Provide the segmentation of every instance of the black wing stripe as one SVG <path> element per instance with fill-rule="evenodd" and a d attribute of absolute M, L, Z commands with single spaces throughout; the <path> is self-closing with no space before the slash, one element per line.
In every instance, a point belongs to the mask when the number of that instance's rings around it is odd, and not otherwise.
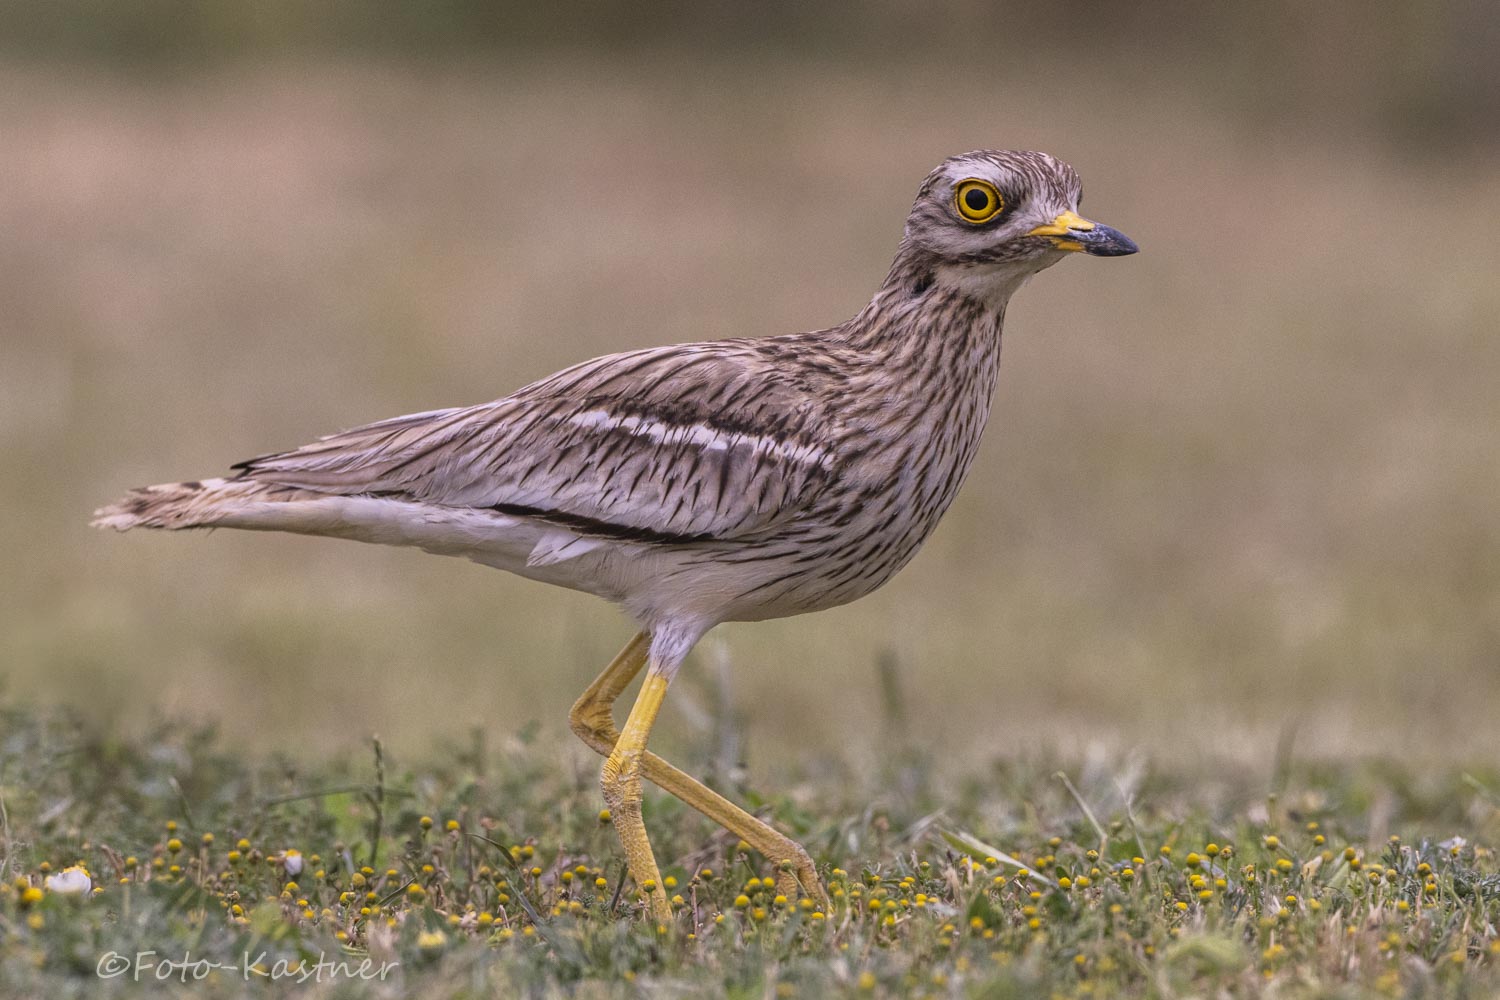
<path fill-rule="evenodd" d="M 717 537 L 710 533 L 680 533 L 662 532 L 647 528 L 605 521 L 564 511 L 550 510 L 517 504 L 501 503 L 488 508 L 503 514 L 533 518 L 593 536 L 604 537 L 623 541 L 678 545 L 718 541 Z"/>

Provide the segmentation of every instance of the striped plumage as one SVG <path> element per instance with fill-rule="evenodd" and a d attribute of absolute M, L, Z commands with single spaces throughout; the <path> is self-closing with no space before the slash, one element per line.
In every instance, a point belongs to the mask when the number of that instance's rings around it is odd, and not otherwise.
<path fill-rule="evenodd" d="M 945 160 L 922 184 L 887 279 L 860 314 L 831 329 L 783 336 L 686 344 L 606 356 L 576 365 L 491 403 L 400 417 L 326 437 L 303 448 L 244 461 L 229 478 L 143 488 L 97 513 L 95 524 L 118 529 L 224 527 L 288 531 L 402 545 L 456 555 L 619 602 L 649 636 L 651 672 L 668 681 L 701 634 L 720 622 L 785 616 L 845 604 L 881 586 L 914 555 L 956 495 L 976 452 L 997 378 L 1002 324 L 1009 296 L 1032 275 L 1074 250 L 1112 256 L 1135 250 L 1122 235 L 1076 216 L 1080 187 L 1072 168 L 1040 152 L 981 151 Z M 632 870 L 641 881 L 643 862 L 632 853 Z"/>

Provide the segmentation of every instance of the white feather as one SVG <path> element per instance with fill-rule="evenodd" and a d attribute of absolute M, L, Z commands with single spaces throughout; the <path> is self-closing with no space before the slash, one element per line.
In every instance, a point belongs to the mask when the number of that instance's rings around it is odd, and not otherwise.
<path fill-rule="evenodd" d="M 565 530 L 555 530 L 545 534 L 537 541 L 527 558 L 526 563 L 528 567 L 548 566 L 575 558 L 595 549 L 603 544 L 601 540 L 583 537 Z"/>

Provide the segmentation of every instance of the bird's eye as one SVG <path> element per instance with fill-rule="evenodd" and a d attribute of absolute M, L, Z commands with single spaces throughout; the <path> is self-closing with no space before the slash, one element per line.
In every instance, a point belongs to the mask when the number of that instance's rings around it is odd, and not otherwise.
<path fill-rule="evenodd" d="M 997 188 L 985 180 L 971 179 L 962 182 L 955 187 L 954 196 L 955 209 L 964 221 L 975 224 L 983 224 L 995 218 L 1004 209 L 1004 200 Z"/>

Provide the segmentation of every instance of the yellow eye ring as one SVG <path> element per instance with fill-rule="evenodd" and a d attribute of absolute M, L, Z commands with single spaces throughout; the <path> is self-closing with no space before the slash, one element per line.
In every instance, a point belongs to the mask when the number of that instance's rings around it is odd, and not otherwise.
<path fill-rule="evenodd" d="M 955 186 L 954 193 L 954 209 L 964 221 L 974 224 L 981 224 L 991 221 L 1004 210 L 1004 200 L 997 188 L 987 181 L 976 179 L 968 179 Z"/>

